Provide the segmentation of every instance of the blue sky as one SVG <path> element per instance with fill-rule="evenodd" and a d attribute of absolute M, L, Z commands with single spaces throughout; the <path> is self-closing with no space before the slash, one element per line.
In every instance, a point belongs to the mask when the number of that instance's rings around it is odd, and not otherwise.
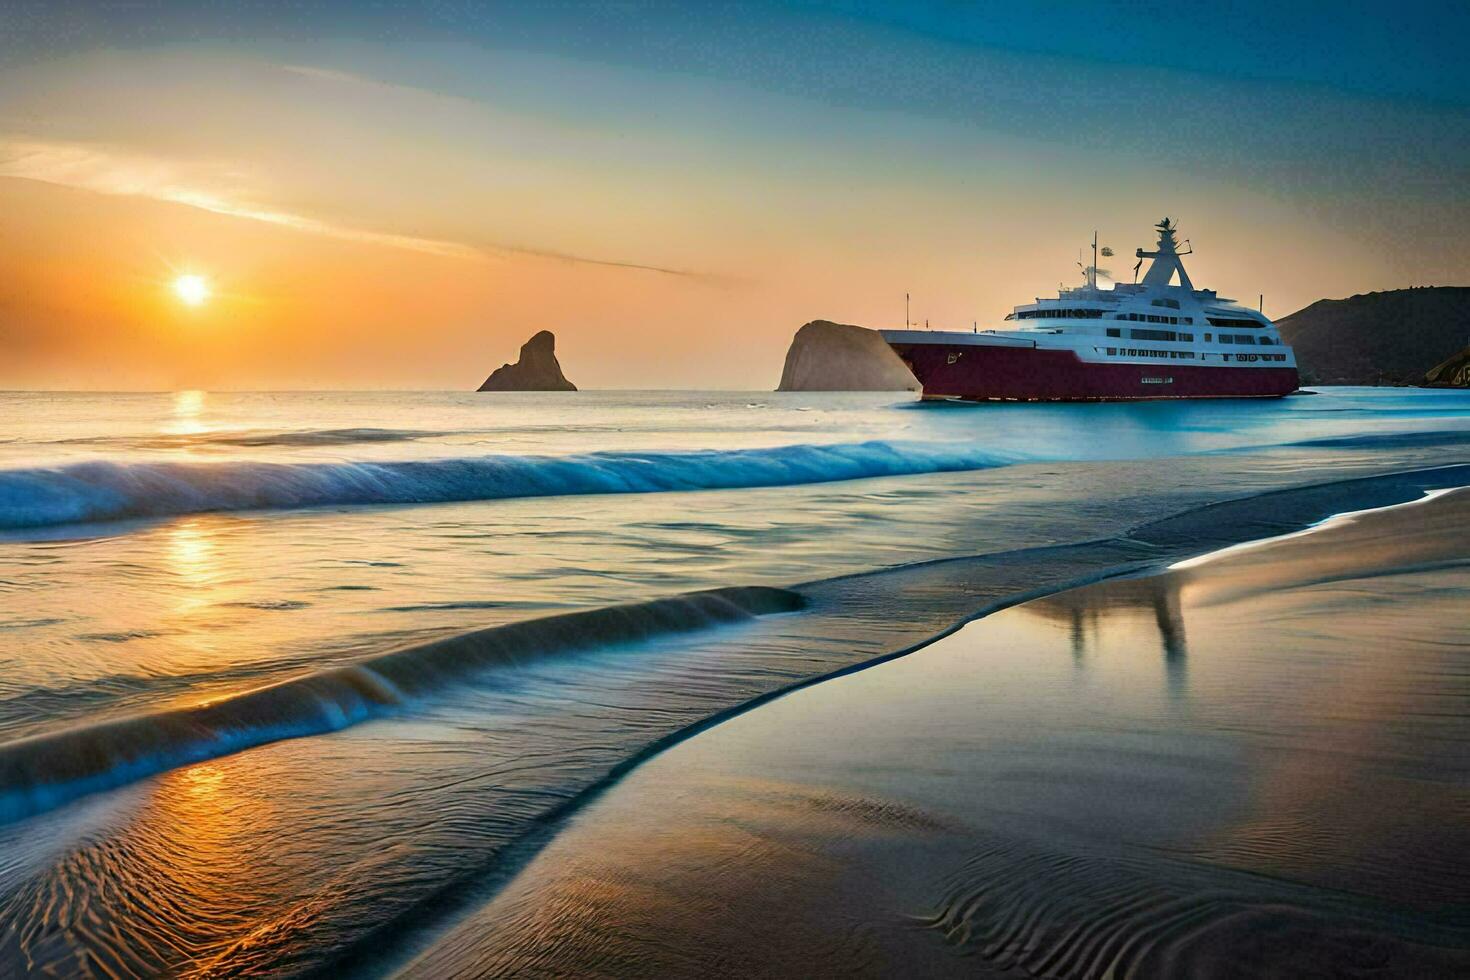
<path fill-rule="evenodd" d="M 1470 59 L 1464 57 L 1464 40 L 1470 33 L 1470 5 L 1450 2 L 1278 2 L 1170 3 L 1153 0 L 1087 3 L 1070 0 L 1040 3 L 880 2 L 873 0 L 821 0 L 723 3 L 553 2 L 530 0 L 514 3 L 430 2 L 419 4 L 306 3 L 292 4 L 117 2 L 74 3 L 12 0 L 0 46 L 8 58 L 49 58 L 89 47 L 183 42 L 355 39 L 387 42 L 449 40 L 517 47 L 674 71 L 702 72 L 781 85 L 764 67 L 764 52 L 798 56 L 804 33 L 867 26 L 961 46 L 1050 55 L 1114 64 L 1170 68 L 1234 78 L 1299 82 L 1370 95 L 1466 104 L 1470 97 Z"/>
<path fill-rule="evenodd" d="M 597 355 L 588 383 L 658 384 L 672 373 L 690 384 L 762 387 L 796 324 L 819 317 L 879 325 L 907 291 L 937 324 L 989 321 L 1073 275 L 1077 248 L 1096 229 L 1125 256 L 1169 213 L 1196 244 L 1195 281 L 1248 300 L 1263 292 L 1278 317 L 1324 296 L 1470 280 L 1470 67 L 1459 49 L 1470 32 L 1470 4 L 884 4 L 846 0 L 776 3 L 96 4 L 10 2 L 0 34 L 0 190 L 12 230 L 0 263 L 22 329 L 0 336 L 0 354 L 69 367 L 81 345 L 138 330 L 144 307 L 121 280 L 105 303 L 49 297 L 59 269 L 88 267 L 87 291 L 124 257 L 142 255 L 171 268 L 193 262 L 249 291 L 231 336 L 258 336 L 262 372 L 274 368 L 268 338 L 301 337 L 308 314 L 401 346 L 369 380 L 451 384 L 466 342 L 513 350 L 524 332 L 547 325 Z M 396 298 L 353 305 L 352 268 L 379 268 Z M 341 367 L 335 335 L 321 338 L 319 369 L 300 356 L 306 384 Z M 89 247 L 71 224 L 46 219 L 69 208 L 98 222 Z M 443 337 L 443 356 L 422 353 L 425 329 Z"/>

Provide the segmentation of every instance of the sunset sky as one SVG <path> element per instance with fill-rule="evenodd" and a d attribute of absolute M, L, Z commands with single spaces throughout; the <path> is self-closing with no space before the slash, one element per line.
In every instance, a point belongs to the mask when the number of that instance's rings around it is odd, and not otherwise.
<path fill-rule="evenodd" d="M 284 14 L 265 4 L 240 12 L 150 2 L 89 6 L 11 0 L 0 19 L 0 388 L 473 387 L 538 328 L 555 330 L 565 373 L 582 387 L 773 387 L 791 331 L 812 318 L 897 326 L 909 291 L 915 317 L 943 327 L 997 322 L 1013 305 L 1075 279 L 1078 250 L 1097 227 L 1123 279 L 1158 217 L 1173 216 L 1194 246 L 1193 279 L 1281 316 L 1318 299 L 1396 287 L 1470 282 L 1470 5 L 1237 3 L 1210 17 L 1185 4 L 1013 4 L 994 10 L 953 3 L 431 4 L 422 12 L 310 3 Z M 191 274 L 208 283 L 208 298 L 186 303 L 175 282 Z"/>

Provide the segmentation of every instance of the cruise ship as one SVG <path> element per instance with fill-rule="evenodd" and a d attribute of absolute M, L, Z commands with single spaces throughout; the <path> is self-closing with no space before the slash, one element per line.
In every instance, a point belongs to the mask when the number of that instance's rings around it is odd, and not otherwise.
<path fill-rule="evenodd" d="M 1192 284 L 1181 260 L 1191 247 L 1179 248 L 1176 225 L 1166 218 L 1156 225 L 1158 241 L 1154 251 L 1136 250 L 1135 280 L 1144 260 L 1152 262 L 1140 282 L 1099 286 L 1097 239 L 1093 236 L 1093 265 L 1084 268 L 1084 285 L 1017 307 L 1004 319 L 1014 327 L 975 331 L 882 330 L 882 336 L 920 381 L 925 399 L 1010 401 L 1139 400 L 1175 398 L 1270 398 L 1288 395 L 1299 387 L 1296 359 L 1271 320 L 1261 313 Z"/>

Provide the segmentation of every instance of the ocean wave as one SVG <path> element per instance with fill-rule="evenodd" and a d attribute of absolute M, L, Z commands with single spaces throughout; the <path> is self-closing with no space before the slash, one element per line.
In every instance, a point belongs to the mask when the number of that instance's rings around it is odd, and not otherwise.
<path fill-rule="evenodd" d="M 712 589 L 638 603 L 561 614 L 499 626 L 388 652 L 203 704 L 76 728 L 0 745 L 0 823 L 17 820 L 86 794 L 112 788 L 158 773 L 279 740 L 322 734 L 389 714 L 418 699 L 497 666 L 510 666 L 554 655 L 639 642 L 746 621 L 758 616 L 799 610 L 805 606 L 803 595 L 786 589 L 753 586 Z"/>
<path fill-rule="evenodd" d="M 222 511 L 289 509 L 325 506 L 453 502 L 525 497 L 768 487 L 987 468 L 1013 462 L 1016 456 L 962 445 L 873 441 L 855 444 L 799 445 L 760 449 L 671 452 L 605 452 L 565 456 L 497 455 L 432 460 L 310 463 L 230 462 L 79 463 L 59 467 L 0 470 L 0 530 Z"/>
<path fill-rule="evenodd" d="M 366 427 L 293 430 L 247 429 L 224 430 L 125 437 L 93 436 L 56 440 L 57 445 L 100 445 L 141 449 L 185 449 L 217 446 L 226 448 L 288 446 L 322 446 L 361 443 L 392 442 L 439 438 L 455 433 L 431 430 L 409 430 Z"/>
<path fill-rule="evenodd" d="M 1316 448 L 1365 449 L 1411 448 L 1443 445 L 1458 445 L 1470 443 L 1470 428 L 1429 430 L 1401 433 L 1374 433 L 1316 438 L 1291 442 L 1285 445 L 1297 447 Z"/>

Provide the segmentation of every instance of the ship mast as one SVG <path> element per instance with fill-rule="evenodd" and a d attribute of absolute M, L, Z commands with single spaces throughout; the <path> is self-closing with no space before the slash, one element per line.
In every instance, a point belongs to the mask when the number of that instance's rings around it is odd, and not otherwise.
<path fill-rule="evenodd" d="M 1084 268 L 1084 280 L 1087 288 L 1094 293 L 1099 292 L 1097 277 L 1100 273 L 1112 275 L 1099 267 L 1099 261 L 1101 257 L 1110 257 L 1114 254 L 1109 246 L 1099 246 L 1099 232 L 1095 229 L 1091 243 L 1092 255 L 1092 261 L 1089 266 L 1083 267 L 1079 260 L 1078 265 Z"/>
<path fill-rule="evenodd" d="M 1174 274 L 1178 275 L 1180 286 L 1191 291 L 1193 287 L 1180 259 L 1181 254 L 1191 254 L 1186 241 L 1186 252 L 1180 253 L 1175 239 L 1177 227 L 1166 217 L 1155 226 L 1159 233 L 1159 239 L 1155 251 L 1146 251 L 1139 247 L 1135 253 L 1141 266 L 1143 258 L 1153 259 L 1149 272 L 1144 275 L 1143 284 L 1147 286 L 1170 286 Z M 1138 271 L 1135 266 L 1135 278 Z"/>

